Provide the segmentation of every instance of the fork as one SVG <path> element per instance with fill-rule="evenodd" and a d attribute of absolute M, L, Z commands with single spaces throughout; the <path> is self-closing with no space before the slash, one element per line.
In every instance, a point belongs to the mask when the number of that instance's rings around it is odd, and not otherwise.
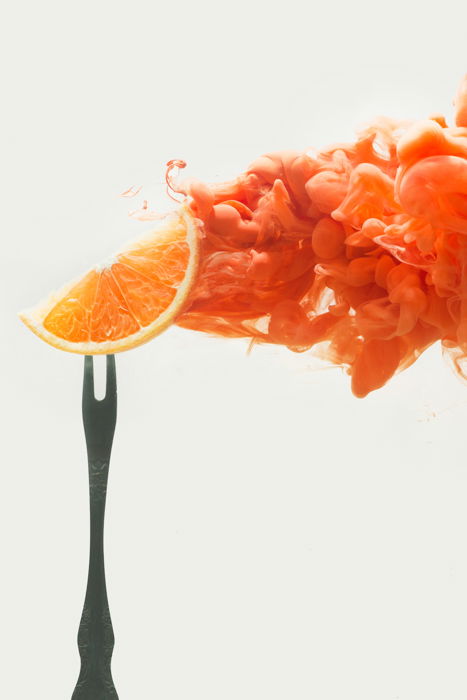
<path fill-rule="evenodd" d="M 118 700 L 111 673 L 111 659 L 114 646 L 114 636 L 107 597 L 104 560 L 104 518 L 109 465 L 116 420 L 117 406 L 117 393 L 115 363 L 115 355 L 106 355 L 106 394 L 102 400 L 96 400 L 94 392 L 94 369 L 92 356 L 85 356 L 84 367 L 82 406 L 83 421 L 87 447 L 89 480 L 90 512 L 90 552 L 88 577 L 85 601 L 78 634 L 78 645 L 81 661 L 81 667 L 78 680 L 71 700 Z"/>

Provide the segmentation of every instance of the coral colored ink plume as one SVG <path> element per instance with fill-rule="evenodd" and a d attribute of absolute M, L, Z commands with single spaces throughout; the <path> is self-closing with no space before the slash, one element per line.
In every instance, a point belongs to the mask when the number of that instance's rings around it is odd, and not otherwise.
<path fill-rule="evenodd" d="M 450 128 L 439 114 L 414 124 L 380 117 L 360 132 L 354 142 L 337 144 L 314 153 L 280 152 L 259 157 L 236 181 L 212 186 L 193 181 L 176 187 L 169 175 L 167 180 L 174 190 L 187 196 L 190 209 L 202 223 L 200 270 L 187 311 L 176 321 L 180 326 L 228 337 L 250 337 L 256 342 L 277 343 L 299 352 L 318 346 L 321 356 L 349 369 L 353 393 L 359 398 L 384 385 L 397 372 L 412 364 L 424 350 L 439 340 L 461 374 L 461 361 L 467 356 L 467 75 L 460 86 L 455 102 L 455 125 Z M 170 171 L 178 162 L 170 161 Z"/>

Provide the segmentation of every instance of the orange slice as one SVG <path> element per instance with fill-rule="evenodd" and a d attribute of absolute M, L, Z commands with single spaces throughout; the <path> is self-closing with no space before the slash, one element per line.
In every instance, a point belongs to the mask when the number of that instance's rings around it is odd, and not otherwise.
<path fill-rule="evenodd" d="M 66 351 L 84 354 L 109 354 L 124 351 L 147 342 L 167 328 L 182 311 L 195 279 L 199 255 L 198 232 L 195 220 L 187 210 L 183 209 L 164 219 L 157 229 L 129 244 L 113 255 L 109 261 L 95 267 L 81 277 L 66 285 L 33 308 L 19 314 L 22 321 L 37 335 L 52 346 Z"/>

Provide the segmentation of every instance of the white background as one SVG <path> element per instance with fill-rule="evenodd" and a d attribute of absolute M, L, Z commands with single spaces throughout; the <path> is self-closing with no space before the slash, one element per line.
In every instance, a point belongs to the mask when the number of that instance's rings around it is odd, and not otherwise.
<path fill-rule="evenodd" d="M 361 401 L 351 396 L 348 377 L 339 369 L 317 370 L 309 357 L 266 346 L 246 356 L 247 342 L 220 340 L 173 328 L 151 343 L 118 357 L 119 415 L 111 466 L 106 525 L 108 590 L 116 638 L 112 672 L 121 700 L 459 700 L 467 698 L 467 388 L 453 376 L 436 346 L 386 388 Z M 279 148 L 305 149 L 351 138 L 356 126 L 378 114 L 417 119 L 439 110 L 452 119 L 452 97 L 467 66 L 467 11 L 463 3 L 336 3 L 206 2 L 72 2 L 12 2 L 1 28 L 3 83 L 2 132 L 1 367 L 2 457 L 0 523 L 2 538 L 0 695 L 9 700 L 70 698 L 80 668 L 76 636 L 84 596 L 88 551 L 87 471 L 80 407 L 82 359 L 50 348 L 22 327 L 15 314 L 147 228 L 126 215 L 142 200 L 119 200 L 118 192 L 141 183 L 151 206 L 163 211 L 171 206 L 162 186 L 166 160 L 181 157 L 189 163 L 186 174 L 210 181 L 233 178 L 259 154 Z"/>

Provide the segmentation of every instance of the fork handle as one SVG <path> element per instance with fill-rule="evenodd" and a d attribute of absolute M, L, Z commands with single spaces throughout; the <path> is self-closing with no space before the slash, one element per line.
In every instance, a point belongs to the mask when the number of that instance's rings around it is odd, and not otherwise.
<path fill-rule="evenodd" d="M 111 659 L 114 646 L 114 636 L 107 597 L 104 560 L 104 519 L 109 463 L 109 459 L 88 459 L 90 507 L 90 551 L 88 580 L 84 606 L 78 633 L 78 646 L 81 659 L 81 668 L 77 684 L 71 700 L 118 700 L 111 673 Z"/>

